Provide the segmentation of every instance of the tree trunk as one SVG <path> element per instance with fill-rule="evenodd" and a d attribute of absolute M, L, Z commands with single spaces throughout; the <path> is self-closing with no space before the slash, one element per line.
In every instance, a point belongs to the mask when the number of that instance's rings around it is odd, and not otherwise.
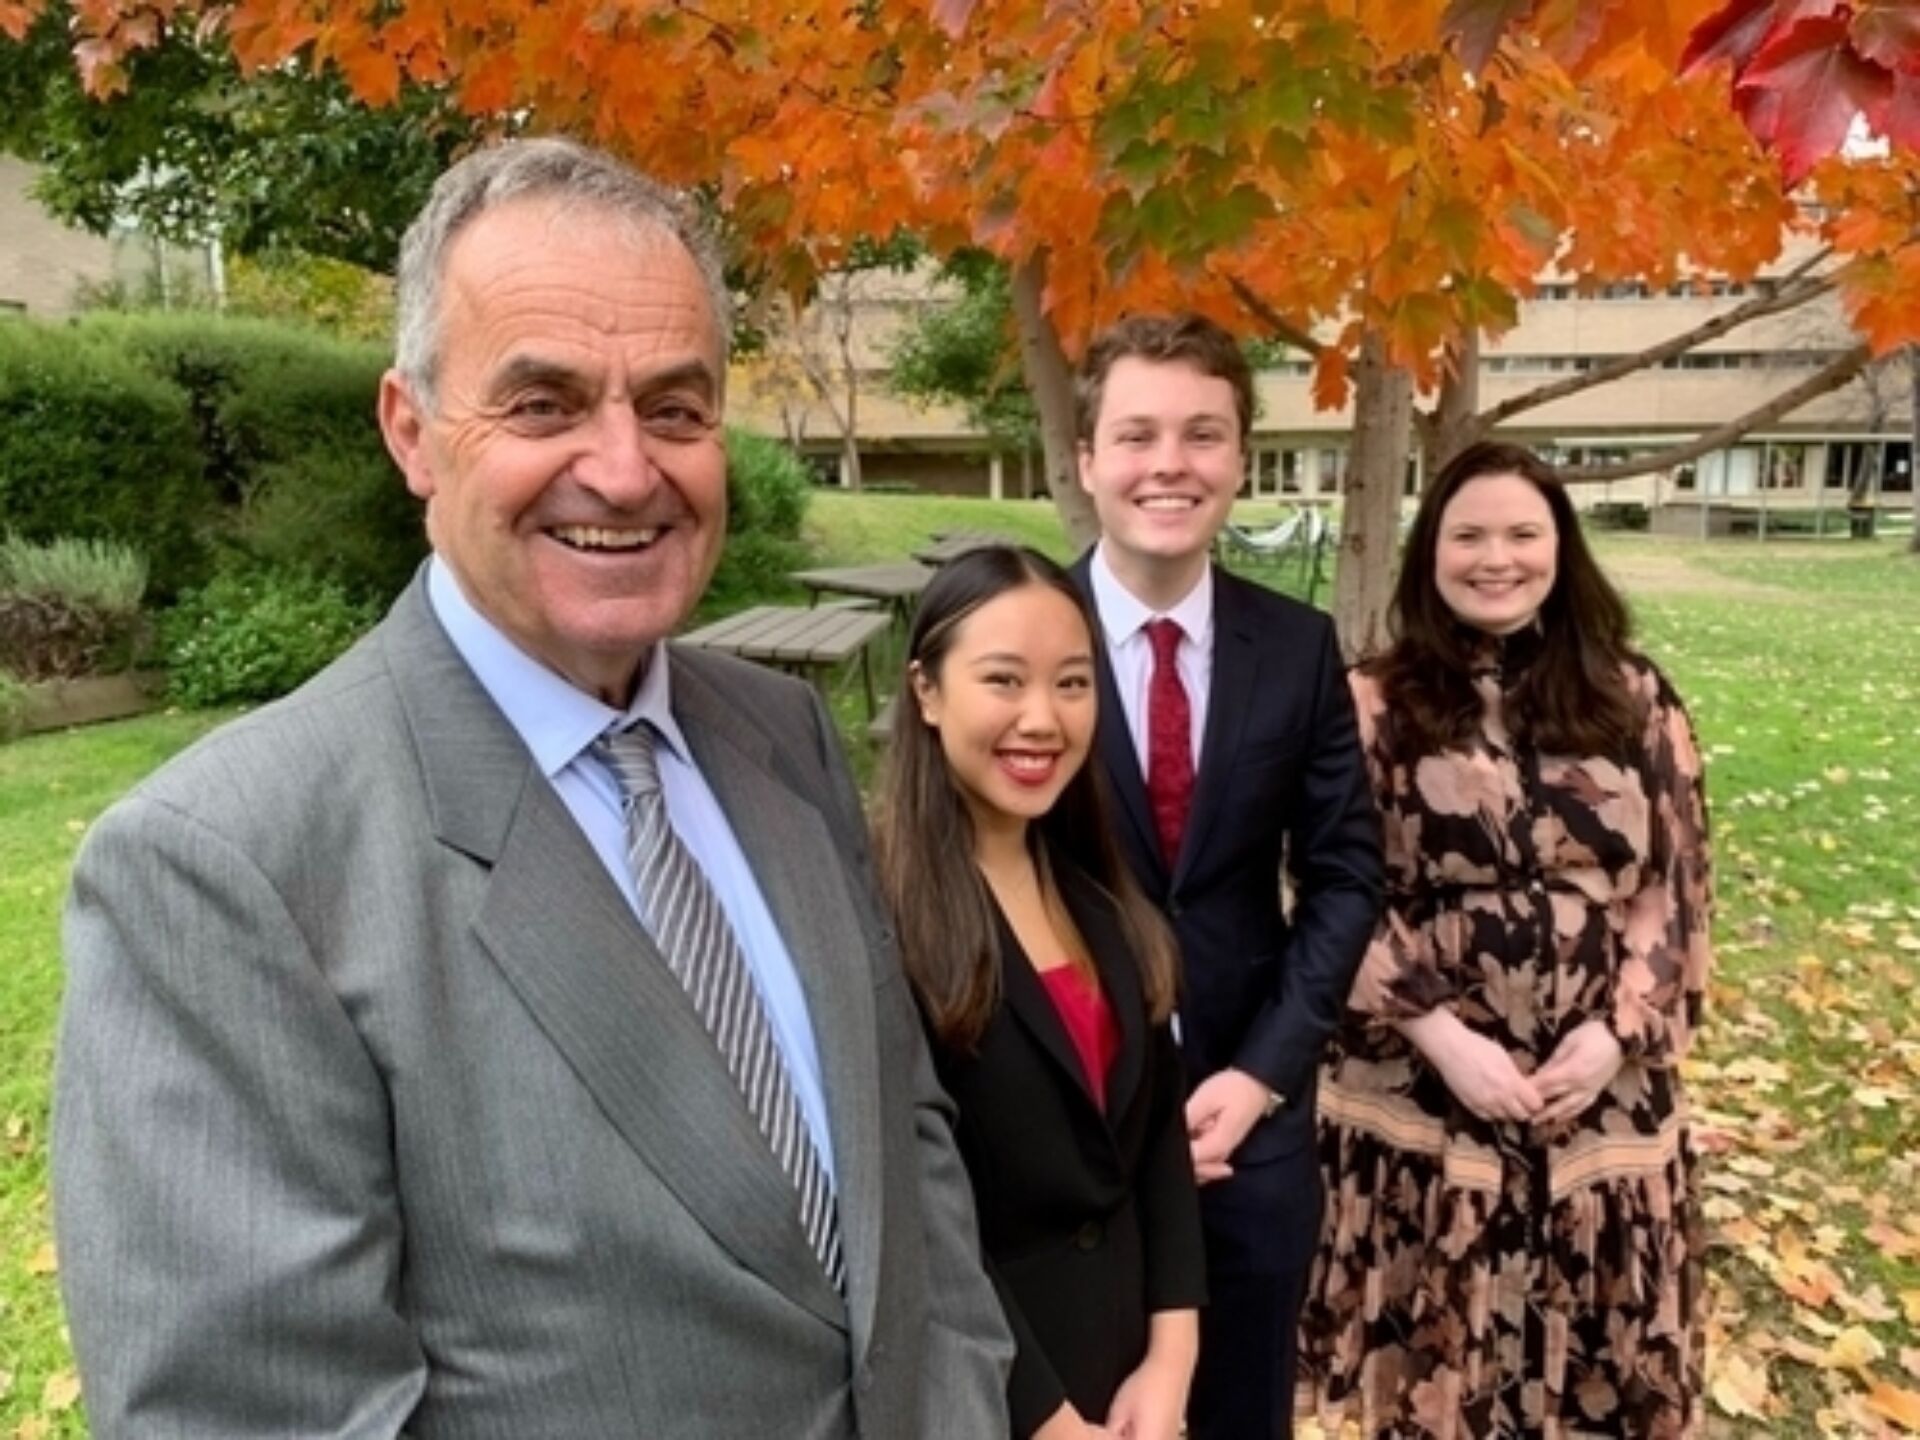
<path fill-rule="evenodd" d="M 1047 487 L 1073 549 L 1087 549 L 1099 536 L 1098 522 L 1090 500 L 1078 483 L 1072 371 L 1050 320 L 1044 313 L 1045 257 L 1040 253 L 1012 271 L 1011 295 L 1019 333 L 1023 371 L 1037 411 Z"/>
<path fill-rule="evenodd" d="M 1363 341 L 1355 371 L 1355 414 L 1352 452 L 1346 481 L 1334 590 L 1334 613 L 1347 657 L 1359 660 L 1382 650 L 1388 642 L 1386 619 L 1398 539 L 1402 492 L 1409 453 L 1412 412 L 1411 375 L 1387 361 L 1384 340 L 1370 333 Z"/>
<path fill-rule="evenodd" d="M 1908 548 L 1910 554 L 1920 556 L 1920 344 L 1909 343 L 1905 348 L 1905 356 L 1909 372 L 1912 432 L 1909 464 L 1910 496 L 1913 514 L 1913 522 Z"/>
<path fill-rule="evenodd" d="M 849 491 L 860 492 L 863 488 L 863 469 L 859 441 L 858 418 L 858 387 L 854 372 L 848 370 L 845 415 L 842 431 L 843 465 L 845 471 L 846 487 Z"/>
<path fill-rule="evenodd" d="M 1464 449 L 1486 436 L 1488 424 L 1479 413 L 1481 356 L 1479 331 L 1469 329 L 1453 362 L 1453 368 L 1443 375 L 1437 401 L 1431 414 L 1421 418 L 1420 437 L 1422 442 L 1423 486 L 1430 484 L 1441 468 Z"/>

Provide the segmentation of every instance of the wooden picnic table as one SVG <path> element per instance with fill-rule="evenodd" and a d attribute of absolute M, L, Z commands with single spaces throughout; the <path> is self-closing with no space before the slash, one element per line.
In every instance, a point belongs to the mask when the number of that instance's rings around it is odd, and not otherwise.
<path fill-rule="evenodd" d="M 1021 543 L 1015 538 L 1004 534 L 986 531 L 958 530 L 936 533 L 930 543 L 912 552 L 913 559 L 928 565 L 938 567 L 976 549 L 994 545 L 1017 545 Z"/>
<path fill-rule="evenodd" d="M 839 594 L 880 601 L 887 605 L 895 620 L 904 628 L 915 601 L 935 572 L 926 565 L 911 561 L 898 563 L 809 569 L 792 573 L 789 578 L 809 591 L 811 604 L 816 604 L 822 594 Z"/>
<path fill-rule="evenodd" d="M 887 614 L 881 610 L 835 606 L 821 608 L 765 605 L 740 611 L 678 637 L 678 644 L 738 656 L 809 678 L 827 697 L 832 671 L 851 660 L 858 660 L 870 720 L 877 710 L 869 647 L 891 624 Z"/>

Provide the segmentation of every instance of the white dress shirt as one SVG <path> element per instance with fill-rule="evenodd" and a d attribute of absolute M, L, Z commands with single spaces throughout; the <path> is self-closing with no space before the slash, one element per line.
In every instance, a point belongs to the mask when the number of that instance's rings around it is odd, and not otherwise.
<path fill-rule="evenodd" d="M 1162 617 L 1178 623 L 1183 635 L 1176 652 L 1176 666 L 1187 696 L 1191 718 L 1190 740 L 1195 774 L 1199 773 L 1201 745 L 1208 712 L 1212 663 L 1214 586 L 1210 563 L 1194 587 L 1165 612 L 1152 610 L 1125 588 L 1112 571 L 1102 542 L 1091 555 L 1089 571 L 1095 608 L 1103 630 L 1109 663 L 1144 778 L 1149 768 L 1148 695 L 1153 669 L 1153 648 L 1144 626 Z"/>
<path fill-rule="evenodd" d="M 429 562 L 428 600 L 449 639 L 502 712 L 585 835 L 623 896 L 639 917 L 639 898 L 626 855 L 626 826 L 621 789 L 611 773 L 587 752 L 609 728 L 623 729 L 644 718 L 661 738 L 655 750 L 670 823 L 708 878 L 734 930 L 790 1076 L 795 1094 L 828 1177 L 833 1178 L 833 1155 L 816 1041 L 799 976 L 753 872 L 721 807 L 696 765 L 672 713 L 665 644 L 655 644 L 632 702 L 625 712 L 615 711 L 524 652 L 471 605 L 449 568 L 437 555 Z"/>

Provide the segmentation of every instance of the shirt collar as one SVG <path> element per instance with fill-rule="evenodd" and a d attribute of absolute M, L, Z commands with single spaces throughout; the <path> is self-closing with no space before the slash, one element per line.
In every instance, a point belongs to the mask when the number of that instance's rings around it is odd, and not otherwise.
<path fill-rule="evenodd" d="M 1203 646 L 1209 644 L 1214 594 L 1212 563 L 1204 569 L 1197 583 L 1178 601 L 1164 612 L 1150 609 L 1125 587 L 1110 567 L 1104 541 L 1095 547 L 1088 567 L 1097 610 L 1111 643 L 1120 645 L 1135 637 L 1148 622 L 1162 616 L 1176 621 L 1188 641 Z"/>
<path fill-rule="evenodd" d="M 552 780 L 608 729 L 624 729 L 641 720 L 650 722 L 681 759 L 688 756 L 684 738 L 672 718 L 669 670 L 664 643 L 656 642 L 647 658 L 633 702 L 621 712 L 581 690 L 523 650 L 471 604 L 449 566 L 436 554 L 430 560 L 427 579 L 429 603 L 453 645 L 528 749 L 544 775 Z"/>

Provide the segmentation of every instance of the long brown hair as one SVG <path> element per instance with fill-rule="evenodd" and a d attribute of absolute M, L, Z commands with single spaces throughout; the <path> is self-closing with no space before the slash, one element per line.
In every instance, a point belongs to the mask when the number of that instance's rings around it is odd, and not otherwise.
<path fill-rule="evenodd" d="M 998 596 L 1031 584 L 1047 587 L 1070 599 L 1092 638 L 1099 634 L 1082 595 L 1057 563 L 1027 548 L 989 546 L 969 553 L 943 567 L 920 598 L 898 690 L 875 827 L 878 874 L 896 921 L 907 976 L 936 1035 L 946 1045 L 965 1050 L 977 1041 L 1000 1003 L 1000 966 L 994 908 L 986 882 L 974 864 L 975 836 L 972 819 L 947 763 L 937 730 L 924 721 L 913 688 L 914 668 L 936 683 L 959 628 L 972 613 Z M 1089 755 L 1046 814 L 1027 830 L 1043 878 L 1065 863 L 1078 868 L 1113 900 L 1122 930 L 1136 956 L 1151 1018 L 1158 1022 L 1170 1013 L 1176 998 L 1176 945 L 1160 914 L 1139 890 L 1113 838 L 1108 797 L 1098 763 Z"/>
<path fill-rule="evenodd" d="M 1472 667 L 1487 638 L 1457 618 L 1437 589 L 1436 555 L 1445 508 L 1470 481 L 1492 475 L 1515 475 L 1533 485 L 1547 503 L 1557 534 L 1557 574 L 1538 615 L 1539 653 L 1506 694 L 1506 718 L 1513 732 L 1540 748 L 1557 753 L 1622 756 L 1630 750 L 1637 722 L 1622 668 L 1632 656 L 1629 609 L 1585 545 L 1575 509 L 1555 469 L 1527 448 L 1509 443 L 1483 442 L 1465 449 L 1440 471 L 1422 500 L 1407 539 L 1389 616 L 1395 644 L 1368 666 L 1390 703 L 1397 752 L 1408 755 L 1433 753 L 1463 743 L 1475 729 L 1481 706 L 1471 681 Z"/>

